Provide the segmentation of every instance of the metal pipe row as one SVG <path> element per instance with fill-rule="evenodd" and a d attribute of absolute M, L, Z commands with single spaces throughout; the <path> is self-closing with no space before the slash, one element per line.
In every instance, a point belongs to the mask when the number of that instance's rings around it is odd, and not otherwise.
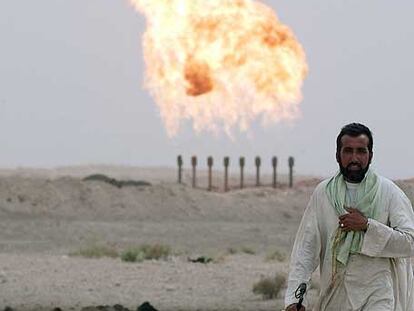
<path fill-rule="evenodd" d="M 229 191 L 228 176 L 228 169 L 230 165 L 230 158 L 225 156 L 223 160 L 224 172 L 224 190 L 225 192 Z M 197 188 L 196 169 L 198 161 L 196 156 L 191 156 L 192 176 L 192 187 Z M 207 159 L 208 173 L 208 190 L 211 191 L 212 189 L 212 169 L 214 162 L 213 157 L 209 156 Z M 278 158 L 275 156 L 273 156 L 271 162 L 273 170 L 273 177 L 272 182 L 273 188 L 277 188 L 277 172 Z M 240 189 L 244 189 L 244 174 L 245 160 L 244 156 L 239 158 L 240 174 Z M 261 186 L 260 177 L 261 158 L 257 156 L 254 161 L 256 168 L 256 185 L 257 187 Z M 293 157 L 289 157 L 288 161 L 289 171 L 289 187 L 293 188 L 293 172 L 294 162 L 295 162 Z M 177 156 L 178 172 L 178 183 L 182 184 L 182 179 L 183 159 L 181 155 Z"/>

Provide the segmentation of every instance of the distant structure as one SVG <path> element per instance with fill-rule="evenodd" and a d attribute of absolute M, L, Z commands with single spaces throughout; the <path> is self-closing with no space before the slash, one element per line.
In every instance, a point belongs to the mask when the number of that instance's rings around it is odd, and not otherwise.
<path fill-rule="evenodd" d="M 256 186 L 259 187 L 260 185 L 260 173 L 261 159 L 258 155 L 255 159 L 256 171 Z"/>
<path fill-rule="evenodd" d="M 230 157 L 227 156 L 223 158 L 224 174 L 224 186 L 222 189 L 226 192 L 230 191 L 229 178 Z M 212 156 L 207 157 L 208 177 L 207 191 L 213 191 L 213 180 L 212 176 L 213 174 L 212 167 L 213 169 L 214 160 Z M 273 172 L 271 185 L 275 190 L 278 186 L 277 174 L 278 162 L 278 157 L 274 156 L 271 159 L 272 172 Z M 260 156 L 255 156 L 254 163 L 256 170 L 256 179 L 255 186 L 259 187 L 263 185 L 261 181 L 260 170 L 262 161 Z M 245 184 L 244 171 L 246 162 L 245 157 L 239 157 L 240 179 L 239 188 L 241 189 L 245 188 Z M 195 155 L 191 157 L 192 175 L 192 187 L 197 188 L 197 177 L 196 172 L 198 161 Z M 289 187 L 293 188 L 293 170 L 295 162 L 295 158 L 291 156 L 288 158 L 289 178 Z M 177 156 L 178 174 L 178 183 L 183 183 L 182 177 L 183 175 L 183 159 L 181 155 Z"/>
<path fill-rule="evenodd" d="M 181 184 L 182 182 L 182 170 L 183 162 L 182 157 L 180 154 L 177 158 L 178 170 L 178 183 Z"/>
<path fill-rule="evenodd" d="M 272 159 L 273 175 L 273 188 L 276 188 L 277 186 L 277 160 L 278 160 L 276 156 L 275 155 Z"/>
<path fill-rule="evenodd" d="M 192 187 L 195 188 L 196 186 L 196 170 L 197 162 L 197 158 L 198 157 L 194 156 L 191 158 L 192 170 Z"/>
<path fill-rule="evenodd" d="M 223 162 L 225 171 L 224 176 L 224 191 L 227 192 L 229 190 L 228 185 L 228 168 L 230 164 L 230 159 L 229 157 L 225 157 Z"/>
<path fill-rule="evenodd" d="M 213 161 L 213 157 L 209 156 L 207 160 L 208 170 L 208 190 L 211 191 L 212 191 L 212 171 Z"/>
<path fill-rule="evenodd" d="M 291 155 L 288 160 L 289 170 L 289 187 L 292 188 L 293 186 L 293 170 L 294 162 L 295 162 L 293 157 Z"/>
<path fill-rule="evenodd" d="M 240 189 L 243 189 L 244 185 L 244 173 L 245 159 L 244 157 L 240 157 L 239 159 L 240 171 Z"/>

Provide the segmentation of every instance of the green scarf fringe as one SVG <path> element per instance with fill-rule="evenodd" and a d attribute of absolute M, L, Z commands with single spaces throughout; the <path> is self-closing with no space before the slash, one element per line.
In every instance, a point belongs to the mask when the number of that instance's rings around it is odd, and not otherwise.
<path fill-rule="evenodd" d="M 360 253 L 363 242 L 364 232 L 360 231 L 353 231 L 345 232 L 338 226 L 338 227 L 333 238 L 332 243 L 333 269 L 333 276 L 336 272 L 338 262 L 344 266 L 347 264 L 350 254 Z M 377 207 L 377 199 L 379 196 L 379 177 L 370 168 L 362 182 L 358 184 L 357 193 L 356 206 L 352 206 L 360 211 L 366 218 L 377 219 L 379 212 Z M 334 208 L 338 216 L 343 215 L 347 213 L 345 206 L 346 183 L 342 174 L 339 171 L 335 176 L 330 179 L 326 186 L 326 193 L 331 204 Z"/>

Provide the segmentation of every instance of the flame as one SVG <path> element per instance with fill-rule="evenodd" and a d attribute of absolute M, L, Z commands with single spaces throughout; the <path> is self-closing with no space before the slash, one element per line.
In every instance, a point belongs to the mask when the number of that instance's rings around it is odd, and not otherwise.
<path fill-rule="evenodd" d="M 192 120 L 194 129 L 198 132 L 204 130 L 216 132 L 223 130 L 230 135 L 236 127 L 241 131 L 247 131 L 254 120 L 259 117 L 265 124 L 294 119 L 299 115 L 299 104 L 302 99 L 301 88 L 307 72 L 306 58 L 303 49 L 290 29 L 279 21 L 275 13 L 268 7 L 261 3 L 251 0 L 130 0 L 136 9 L 147 17 L 147 29 L 143 38 L 144 55 L 146 64 L 146 85 L 158 105 L 169 136 L 177 135 L 181 122 L 188 119 Z"/>

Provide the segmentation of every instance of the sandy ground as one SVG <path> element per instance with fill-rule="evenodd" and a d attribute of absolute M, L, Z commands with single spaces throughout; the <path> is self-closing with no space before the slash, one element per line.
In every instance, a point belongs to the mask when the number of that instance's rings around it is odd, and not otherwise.
<path fill-rule="evenodd" d="M 150 301 L 159 311 L 176 310 L 280 310 L 282 306 L 283 290 L 276 300 L 264 300 L 252 292 L 253 284 L 262 278 L 287 273 L 288 259 L 281 261 L 265 261 L 266 254 L 275 250 L 288 256 L 302 213 L 318 179 L 306 177 L 297 177 L 294 189 L 285 187 L 286 176 L 280 176 L 281 184 L 277 190 L 269 187 L 237 189 L 237 176 L 230 179 L 234 189 L 226 194 L 222 190 L 222 180 L 217 172 L 214 181 L 218 191 L 210 192 L 205 190 L 206 172 L 199 172 L 198 190 L 190 188 L 190 173 L 185 172 L 185 185 L 176 184 L 176 170 L 166 168 L 148 169 L 121 167 L 95 167 L 91 166 L 43 170 L 24 169 L 0 171 L 0 309 L 8 305 L 18 310 L 52 310 L 55 306 L 67 310 L 79 310 L 84 306 L 121 304 L 133 310 L 144 301 Z M 160 243 L 169 245 L 173 251 L 168 260 L 128 263 L 112 258 L 90 259 L 68 255 L 96 243 L 110 246 L 119 250 L 145 243 L 149 244 Z M 82 181 L 83 177 L 96 173 L 102 173 L 115 178 L 151 181 L 151 186 L 118 188 L 106 183 L 97 181 Z M 188 262 L 187 258 L 201 255 L 215 258 L 217 262 L 206 264 Z M 405 191 L 413 194 L 413 181 L 402 184 Z M 249 248 L 254 254 L 242 253 L 241 248 Z M 251 176 L 245 181 L 249 186 L 255 183 Z M 263 176 L 263 183 L 268 184 L 271 176 Z M 312 289 L 309 300 L 317 294 L 317 289 Z M 228 248 L 240 250 L 234 254 L 229 253 Z"/>

